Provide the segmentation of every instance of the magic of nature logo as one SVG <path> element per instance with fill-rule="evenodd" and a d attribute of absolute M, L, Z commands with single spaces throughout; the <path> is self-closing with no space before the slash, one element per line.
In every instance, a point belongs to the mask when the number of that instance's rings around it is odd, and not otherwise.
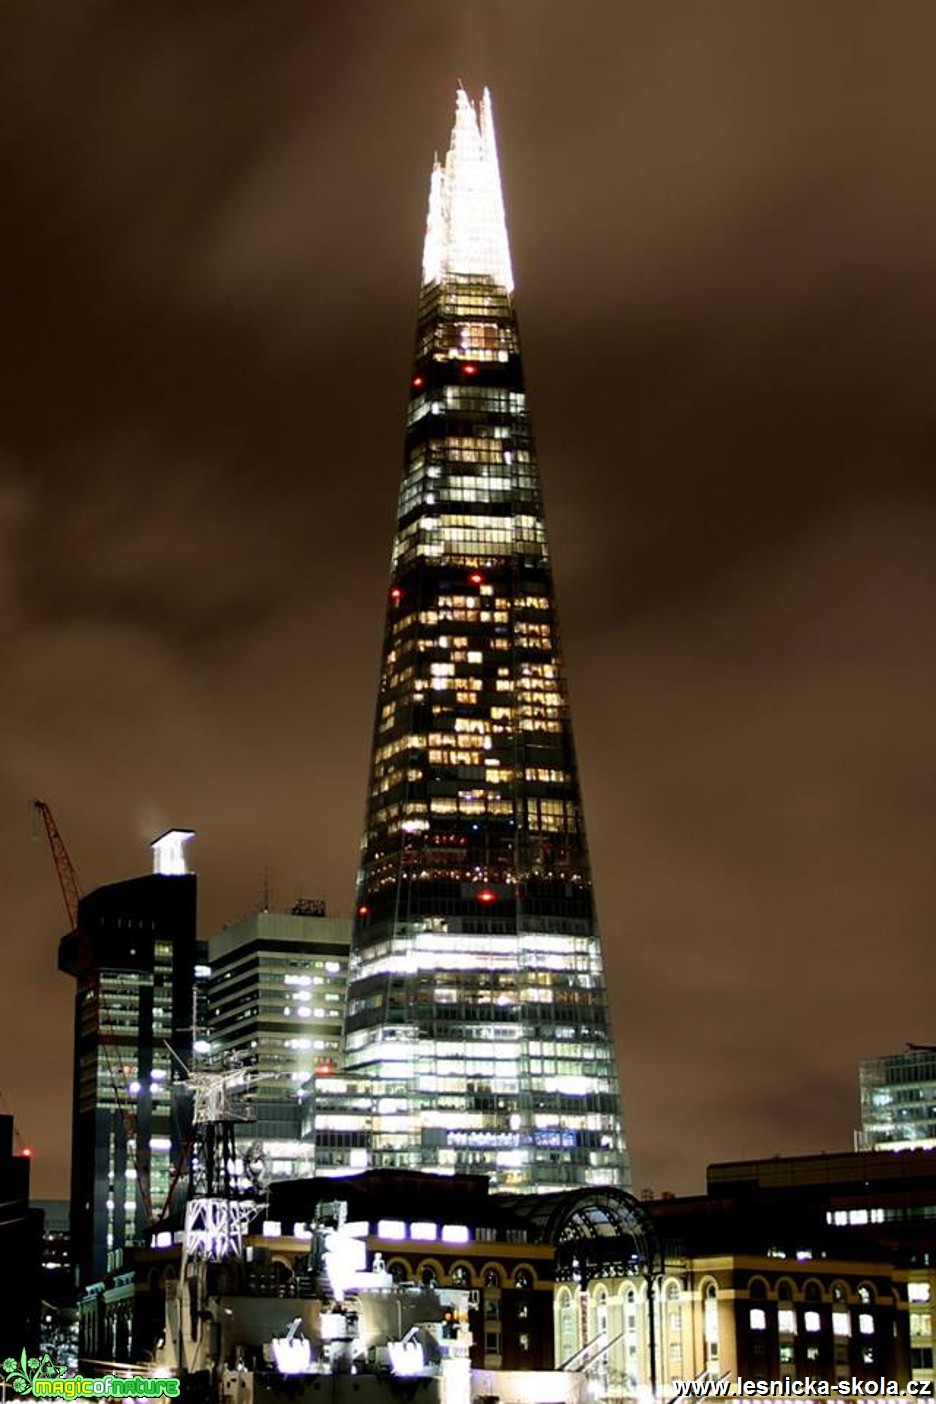
<path fill-rule="evenodd" d="M 40 1357 L 27 1357 L 25 1347 L 18 1362 L 13 1356 L 3 1360 L 3 1370 L 6 1383 L 19 1394 L 32 1394 L 36 1380 L 53 1381 L 65 1374 L 65 1367 L 59 1367 L 47 1352 Z"/>
<path fill-rule="evenodd" d="M 12 1356 L 3 1361 L 4 1381 L 18 1394 L 31 1396 L 35 1398 L 56 1397 L 70 1400 L 93 1396 L 120 1398 L 177 1397 L 181 1384 L 177 1378 L 143 1376 L 90 1378 L 79 1375 L 66 1375 L 66 1367 L 59 1367 L 47 1352 L 40 1357 L 27 1357 L 24 1347 L 19 1362 Z"/>

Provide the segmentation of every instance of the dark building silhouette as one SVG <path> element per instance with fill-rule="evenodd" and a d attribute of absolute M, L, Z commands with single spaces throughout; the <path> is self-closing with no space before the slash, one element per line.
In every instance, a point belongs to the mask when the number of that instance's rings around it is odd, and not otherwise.
<path fill-rule="evenodd" d="M 72 1368 L 77 1368 L 77 1313 L 76 1294 L 71 1252 L 70 1206 L 67 1200 L 34 1200 L 31 1207 L 42 1214 L 41 1330 L 40 1339 L 41 1353 L 47 1350 L 60 1363 L 69 1362 Z"/>
<path fill-rule="evenodd" d="M 371 1165 L 490 1174 L 496 1188 L 536 1191 L 567 1186 L 628 1182 L 617 1077 L 538 472 L 524 381 L 489 95 L 476 108 L 460 90 L 449 156 L 433 170 L 402 480 L 392 563 L 350 972 L 345 1067 L 349 1075 L 370 1079 L 380 1110 L 371 1123 Z"/>
<path fill-rule="evenodd" d="M 28 1358 L 36 1353 L 40 1335 L 40 1307 L 42 1291 L 42 1243 L 43 1217 L 41 1211 L 31 1208 L 29 1198 L 30 1160 L 27 1154 L 16 1152 L 14 1146 L 14 1118 L 10 1115 L 0 1115 L 0 1361 L 11 1356 L 19 1360 L 25 1347 Z"/>
<path fill-rule="evenodd" d="M 181 1070 L 177 1058 L 189 1064 L 196 1021 L 196 969 L 207 975 L 203 949 L 196 940 L 196 876 L 184 870 L 182 866 L 102 887 L 80 900 L 77 927 L 60 942 L 59 968 L 76 979 L 71 1196 L 71 1249 L 79 1284 L 83 1287 L 119 1266 L 124 1247 L 138 1240 L 186 1186 L 186 1175 L 178 1173 L 188 1142 L 189 1111 L 177 1088 Z"/>

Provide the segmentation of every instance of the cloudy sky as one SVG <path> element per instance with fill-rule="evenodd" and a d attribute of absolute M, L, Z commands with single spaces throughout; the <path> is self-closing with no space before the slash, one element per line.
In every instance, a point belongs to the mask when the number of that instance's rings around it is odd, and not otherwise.
<path fill-rule="evenodd" d="M 850 1148 L 859 1059 L 936 1039 L 933 863 L 936 532 L 933 469 L 936 356 L 935 11 L 930 3 L 595 0 L 346 0 L 343 5 L 235 0 L 9 0 L 0 13 L 0 252 L 3 282 L 0 417 L 0 862 L 4 907 L 0 1090 L 35 1152 L 35 1192 L 68 1193 L 72 984 L 54 965 L 65 917 L 47 847 L 34 840 L 30 797 L 50 801 L 86 889 L 147 870 L 147 841 L 168 825 L 195 827 L 203 933 L 256 907 L 267 875 L 278 905 L 311 894 L 348 913 L 360 826 L 431 156 L 447 143 L 456 82 L 494 91 L 526 361 L 548 511 L 637 1189 L 697 1191 L 710 1160 Z"/>

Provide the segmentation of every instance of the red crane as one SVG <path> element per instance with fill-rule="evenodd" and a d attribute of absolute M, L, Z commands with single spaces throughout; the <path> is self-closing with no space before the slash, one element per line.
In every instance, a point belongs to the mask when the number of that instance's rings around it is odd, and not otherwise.
<path fill-rule="evenodd" d="M 58 829 L 49 804 L 36 798 L 33 802 L 34 809 L 43 821 L 55 865 L 64 902 L 72 930 L 77 929 L 78 905 L 81 894 L 81 888 L 78 876 Z"/>

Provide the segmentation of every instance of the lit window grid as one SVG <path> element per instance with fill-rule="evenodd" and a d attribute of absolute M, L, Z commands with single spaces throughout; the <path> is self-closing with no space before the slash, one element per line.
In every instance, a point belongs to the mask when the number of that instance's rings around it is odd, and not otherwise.
<path fill-rule="evenodd" d="M 460 280 L 452 299 L 462 320 L 425 333 L 447 298 L 444 283 L 423 301 L 419 351 L 444 365 L 439 373 L 417 360 L 394 565 L 359 901 L 367 917 L 352 962 L 346 1064 L 402 1089 L 401 1107 L 379 1116 L 373 1147 L 403 1163 L 424 1164 L 426 1151 L 439 1168 L 497 1168 L 499 1185 L 529 1183 L 529 1162 L 551 1160 L 544 1182 L 560 1182 L 572 1159 L 562 1129 L 576 1133 L 583 1098 L 601 1121 L 588 1149 L 591 1169 L 620 1164 L 620 1130 L 599 950 L 589 898 L 581 918 L 553 916 L 556 929 L 591 931 L 594 944 L 579 995 L 570 986 L 568 951 L 553 954 L 554 968 L 531 969 L 528 987 L 499 983 L 521 960 L 516 937 L 530 928 L 522 903 L 507 923 L 491 912 L 490 937 L 476 930 L 462 899 L 423 927 L 409 924 L 402 944 L 391 935 L 402 923 L 369 916 L 370 905 L 405 882 L 494 883 L 506 889 L 534 879 L 561 880 L 591 890 L 551 589 L 544 585 L 517 590 L 512 561 L 545 568 L 546 538 L 525 399 L 510 347 L 499 344 L 488 287 Z M 505 1130 L 502 1116 L 468 1109 L 487 1071 L 485 1098 L 517 1103 L 521 1087 L 545 1109 L 544 1140 L 530 1139 L 529 1116 Z M 482 344 L 503 368 L 504 384 L 493 364 L 484 383 L 460 381 L 469 349 Z M 439 1106 L 457 1116 L 479 1142 L 443 1146 L 433 1119 Z M 445 589 L 424 572 L 447 568 L 490 572 L 490 581 Z M 545 1056 L 531 1056 L 532 1032 L 554 1027 Z M 409 991 L 388 1003 L 388 983 L 400 978 Z M 422 969 L 440 994 L 413 988 Z M 470 311 L 485 320 L 484 332 L 472 337 Z M 470 837 L 484 825 L 483 854 Z M 577 1166 L 567 1182 L 590 1182 Z"/>
<path fill-rule="evenodd" d="M 860 1070 L 861 1129 L 857 1135 L 857 1146 L 864 1150 L 900 1148 L 916 1146 L 923 1148 L 936 1146 L 936 1057 L 931 1050 L 920 1049 L 862 1062 Z"/>
<path fill-rule="evenodd" d="M 297 1094 L 300 1087 L 310 1080 L 317 1064 L 339 1062 L 346 987 L 346 959 L 251 951 L 221 960 L 214 970 L 209 992 L 214 1036 L 219 1046 L 242 1057 L 244 1064 L 260 1073 L 261 1079 L 251 1092 L 255 1101 L 276 1103 Z"/>

